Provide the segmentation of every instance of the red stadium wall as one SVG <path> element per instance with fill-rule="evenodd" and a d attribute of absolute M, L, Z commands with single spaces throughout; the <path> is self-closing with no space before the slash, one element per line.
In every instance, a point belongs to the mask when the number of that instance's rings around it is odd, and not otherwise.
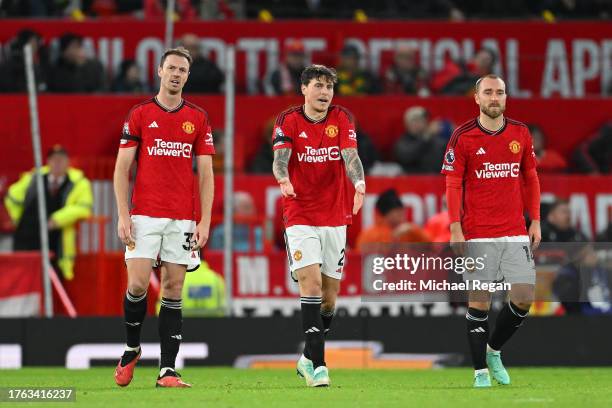
<path fill-rule="evenodd" d="M 122 96 L 104 95 L 80 96 L 41 95 L 39 99 L 39 106 L 42 143 L 44 151 L 55 143 L 64 144 L 92 178 L 109 178 L 108 165 L 101 175 L 96 168 L 106 156 L 110 161 L 115 156 L 124 119 L 131 106 L 143 100 L 146 96 Z M 550 147 L 556 149 L 567 157 L 579 142 L 592 135 L 608 120 L 612 119 L 612 99 L 587 100 L 583 99 L 534 99 L 508 100 L 507 115 L 524 122 L 538 124 L 546 133 Z M 477 109 L 471 98 L 426 98 L 379 96 L 367 97 L 335 98 L 336 103 L 344 105 L 354 113 L 358 124 L 373 140 L 376 146 L 384 153 L 390 150 L 394 142 L 403 132 L 403 114 L 406 108 L 417 105 L 427 106 L 434 118 L 445 118 L 459 124 L 476 115 Z M 237 96 L 236 101 L 236 166 L 238 170 L 243 170 L 268 135 L 264 133 L 265 124 L 289 106 L 301 103 L 300 97 Z M 13 181 L 18 174 L 33 165 L 27 97 L 18 95 L 0 96 L 0 103 L 3 107 L 3 120 L 0 126 L 0 138 L 4 151 L 0 165 L 0 176 L 6 177 L 5 182 Z M 188 99 L 208 110 L 213 129 L 222 129 L 224 118 L 224 99 L 220 96 L 195 96 Z"/>

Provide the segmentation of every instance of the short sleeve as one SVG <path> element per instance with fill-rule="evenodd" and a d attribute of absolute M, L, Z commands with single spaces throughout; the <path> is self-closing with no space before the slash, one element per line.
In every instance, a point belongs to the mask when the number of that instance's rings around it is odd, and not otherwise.
<path fill-rule="evenodd" d="M 344 109 L 342 109 L 339 116 L 339 122 L 340 126 L 339 133 L 339 141 L 341 150 L 348 148 L 357 148 L 357 138 L 353 116 L 351 113 Z"/>
<path fill-rule="evenodd" d="M 450 176 L 454 176 L 462 178 L 464 177 L 466 163 L 465 156 L 460 138 L 453 135 L 450 140 L 444 155 L 441 173 Z"/>
<path fill-rule="evenodd" d="M 294 119 L 290 116 L 285 116 L 285 114 L 281 114 L 277 119 L 274 126 L 272 136 L 272 142 L 273 150 L 276 150 L 286 148 L 292 148 L 293 140 L 294 135 L 295 137 L 295 123 Z"/>
<path fill-rule="evenodd" d="M 124 123 L 121 137 L 120 142 L 120 148 L 137 147 L 141 140 L 140 109 L 132 109 L 129 113 Z"/>
<path fill-rule="evenodd" d="M 199 131 L 194 142 L 194 151 L 196 156 L 203 155 L 215 155 L 214 141 L 212 131 L 208 119 L 207 115 L 204 115 L 203 121 Z"/>
<path fill-rule="evenodd" d="M 528 128 L 524 128 L 525 141 L 524 143 L 525 145 L 522 152 L 521 163 L 521 168 L 522 172 L 528 171 L 537 167 L 536 155 L 534 150 L 533 141 Z"/>

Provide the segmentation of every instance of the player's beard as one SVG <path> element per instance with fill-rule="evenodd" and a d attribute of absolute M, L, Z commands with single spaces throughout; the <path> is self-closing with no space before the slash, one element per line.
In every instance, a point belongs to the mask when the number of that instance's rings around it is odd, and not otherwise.
<path fill-rule="evenodd" d="M 481 109 L 481 112 L 488 116 L 492 119 L 495 119 L 501 115 L 505 112 L 505 105 L 498 104 L 498 105 L 493 107 L 489 107 L 482 105 L 480 105 Z M 497 110 L 493 109 L 495 108 L 499 108 Z"/>

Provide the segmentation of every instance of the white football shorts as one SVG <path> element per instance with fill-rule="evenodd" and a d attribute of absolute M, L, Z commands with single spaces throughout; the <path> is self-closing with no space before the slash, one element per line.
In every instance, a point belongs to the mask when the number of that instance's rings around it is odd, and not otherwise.
<path fill-rule="evenodd" d="M 142 258 L 148 258 L 155 261 L 159 258 L 163 262 L 186 265 L 199 265 L 200 261 L 200 256 L 199 251 L 192 250 L 196 242 L 195 237 L 196 223 L 192 220 L 178 220 L 166 218 L 162 218 L 150 217 L 142 215 L 131 215 L 133 226 L 132 235 L 135 241 L 135 247 L 130 250 L 126 245 L 125 259 Z"/>
<path fill-rule="evenodd" d="M 323 227 L 300 225 L 294 225 L 286 229 L 285 234 L 285 239 L 287 250 L 287 254 L 290 266 L 291 276 L 297 282 L 296 270 L 314 264 L 319 264 L 321 269 L 321 273 L 329 277 L 340 280 L 342 276 L 343 269 L 345 262 L 346 230 L 346 226 L 328 227 Z"/>

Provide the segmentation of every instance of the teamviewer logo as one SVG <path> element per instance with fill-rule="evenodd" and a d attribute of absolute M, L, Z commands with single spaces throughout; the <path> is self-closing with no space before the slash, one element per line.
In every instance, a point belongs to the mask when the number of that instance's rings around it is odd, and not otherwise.
<path fill-rule="evenodd" d="M 188 143 L 176 142 L 169 142 L 162 139 L 155 139 L 155 145 L 146 148 L 149 155 L 154 156 L 163 156 L 178 157 L 191 158 L 192 145 Z"/>
<path fill-rule="evenodd" d="M 519 177 L 520 171 L 520 163 L 493 163 L 487 162 L 483 164 L 483 168 L 475 171 L 477 178 L 482 179 L 505 178 L 511 177 L 515 178 Z"/>

